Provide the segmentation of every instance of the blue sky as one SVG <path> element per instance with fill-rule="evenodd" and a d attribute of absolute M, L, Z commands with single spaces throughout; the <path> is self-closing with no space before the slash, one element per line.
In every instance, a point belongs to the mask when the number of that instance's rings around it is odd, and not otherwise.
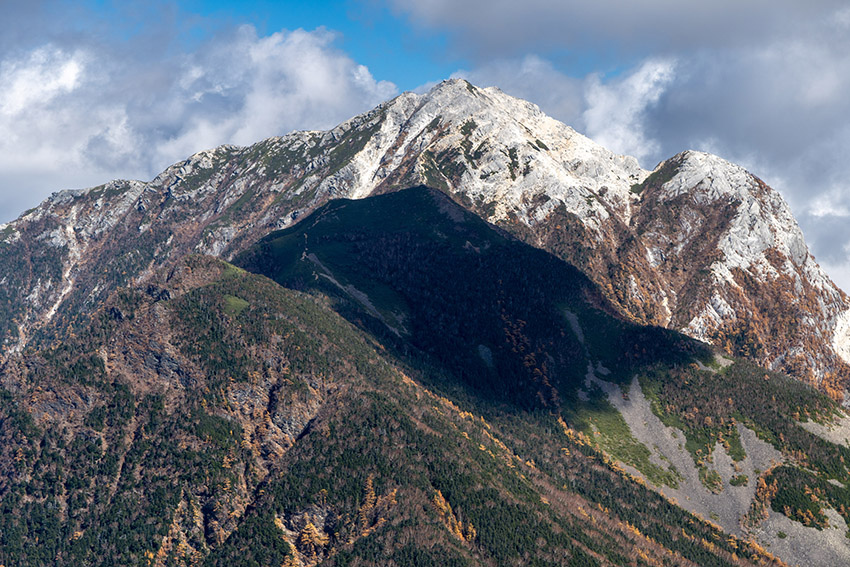
<path fill-rule="evenodd" d="M 747 167 L 781 192 L 793 209 L 819 262 L 846 288 L 850 287 L 850 77 L 850 9 L 845 0 L 764 0 L 699 2 L 596 0 L 351 0 L 301 2 L 257 0 L 239 2 L 188 0 L 0 0 L 0 222 L 8 221 L 56 190 L 96 185 L 112 178 L 150 179 L 167 166 L 195 152 L 224 143 L 247 144 L 296 129 L 326 129 L 405 90 L 420 90 L 455 75 L 536 102 L 543 110 L 617 152 L 636 156 L 646 168 L 687 148 L 711 151 Z"/>
<path fill-rule="evenodd" d="M 390 80 L 402 90 L 412 90 L 428 81 L 438 81 L 465 65 L 464 59 L 447 54 L 445 37 L 439 33 L 419 34 L 409 25 L 406 19 L 397 17 L 387 5 L 374 2 L 357 2 L 349 0 L 325 0 L 308 2 L 257 0 L 241 2 L 192 0 L 177 3 L 181 10 L 202 16 L 204 20 L 222 26 L 251 23 L 261 35 L 268 35 L 277 31 L 298 29 L 313 30 L 323 27 L 339 34 L 334 43 L 354 60 L 366 66 L 376 78 Z"/>

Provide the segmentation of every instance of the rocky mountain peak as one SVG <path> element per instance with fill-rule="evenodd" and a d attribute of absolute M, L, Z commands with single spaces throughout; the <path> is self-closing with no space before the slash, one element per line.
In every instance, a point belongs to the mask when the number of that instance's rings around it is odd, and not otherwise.
<path fill-rule="evenodd" d="M 455 188 L 469 198 L 492 208 L 490 215 L 494 220 L 507 218 L 509 213 L 519 213 L 525 221 L 533 222 L 559 202 L 576 211 L 592 208 L 594 216 L 607 217 L 606 205 L 628 219 L 635 196 L 628 189 L 647 175 L 634 158 L 616 155 L 541 112 L 536 105 L 507 95 L 495 88 L 478 88 L 462 80 L 443 81 L 424 94 L 405 93 L 373 111 L 341 126 L 340 133 L 357 123 L 377 130 L 361 152 L 332 179 L 327 180 L 320 189 L 346 193 L 355 199 L 367 195 L 384 185 L 400 183 L 399 176 L 404 175 L 402 183 L 410 185 L 422 182 L 446 189 Z M 553 201 L 548 207 L 538 211 L 527 202 L 537 197 Z"/>
<path fill-rule="evenodd" d="M 777 269 L 764 258 L 766 250 L 775 250 L 787 258 L 795 267 L 801 267 L 808 261 L 815 263 L 808 251 L 803 235 L 787 204 L 779 193 L 740 166 L 708 153 L 692 151 L 686 151 L 660 164 L 656 171 L 669 178 L 654 192 L 647 193 L 642 201 L 651 207 L 664 203 L 683 201 L 696 208 L 715 208 L 731 205 L 733 212 L 727 232 L 720 241 L 726 266 L 745 268 L 752 266 L 773 273 Z M 694 227 L 683 218 L 683 231 L 692 231 Z M 818 286 L 826 285 L 819 280 Z"/>
<path fill-rule="evenodd" d="M 846 358 L 831 345 L 842 313 L 847 309 L 847 297 L 826 275 L 809 252 L 802 233 L 782 195 L 743 168 L 710 154 L 688 150 L 660 164 L 641 189 L 640 211 L 633 226 L 643 239 L 651 265 L 664 275 L 666 304 L 672 307 L 668 324 L 702 340 L 726 346 L 730 351 L 746 354 L 773 368 L 784 368 L 818 383 L 829 375 L 847 375 Z M 774 341 L 771 336 L 785 335 L 783 341 Z"/>
<path fill-rule="evenodd" d="M 701 204 L 724 199 L 743 199 L 758 189 L 758 184 L 751 174 L 742 167 L 713 154 L 691 150 L 687 150 L 667 160 L 675 165 L 675 176 L 664 184 L 663 188 L 668 197 L 672 198 L 684 193 L 689 193 Z"/>

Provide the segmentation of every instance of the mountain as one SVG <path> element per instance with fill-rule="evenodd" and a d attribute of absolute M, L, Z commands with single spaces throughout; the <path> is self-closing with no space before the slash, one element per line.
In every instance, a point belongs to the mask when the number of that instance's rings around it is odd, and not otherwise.
<path fill-rule="evenodd" d="M 687 151 L 646 172 L 631 158 L 614 155 L 523 101 L 461 81 L 447 81 L 423 95 L 406 93 L 327 132 L 299 132 L 244 148 L 224 146 L 176 164 L 148 183 L 118 180 L 89 190 L 60 192 L 0 230 L 0 565 L 654 565 L 842 564 L 850 561 L 850 419 L 839 404 L 847 380 L 847 298 L 816 265 L 782 197 L 749 173 L 714 156 Z"/>
<path fill-rule="evenodd" d="M 211 257 L 191 254 L 133 286 L 120 288 L 67 340 L 11 358 L 3 368 L 0 404 L 0 562 L 18 565 L 350 565 L 563 565 L 782 565 L 764 546 L 788 561 L 827 565 L 850 558 L 845 536 L 850 518 L 850 448 L 819 438 L 842 415 L 836 403 L 796 380 L 714 354 L 702 343 L 663 328 L 641 326 L 623 317 L 590 279 L 549 253 L 529 246 L 460 207 L 439 190 L 420 187 L 365 199 L 331 201 L 289 229 L 270 234 L 241 253 L 236 262 L 283 284 Z"/>
<path fill-rule="evenodd" d="M 712 356 L 700 343 L 666 330 L 641 327 L 614 316 L 593 284 L 576 270 L 491 228 L 434 190 L 416 189 L 360 201 L 331 202 L 285 234 L 274 234 L 241 257 L 245 262 L 260 261 L 297 280 L 311 269 L 337 292 L 306 295 L 208 256 L 190 255 L 138 286 L 116 291 L 75 336 L 4 367 L 1 405 L 0 561 L 17 565 L 388 565 L 646 565 L 782 565 L 758 545 L 729 535 L 636 480 L 590 439 L 592 422 L 610 435 L 606 422 L 620 423 L 593 383 L 575 380 L 586 362 L 599 374 L 675 367 Z M 669 483 L 676 483 L 674 469 L 651 463 L 648 450 L 622 431 L 619 442 L 638 457 L 630 462 Z M 366 257 L 389 270 L 420 264 L 421 270 L 402 282 L 388 274 L 368 279 Z M 354 305 L 384 328 L 379 338 L 344 321 L 330 305 L 358 319 Z M 820 415 L 835 405 L 811 390 L 795 400 L 798 409 Z M 424 329 L 442 315 L 436 304 L 459 310 L 469 301 L 466 316 L 448 318 L 435 334 Z M 413 301 L 424 285 L 446 280 L 430 306 Z M 372 314 L 410 300 L 410 311 L 397 312 L 396 326 Z M 504 307 L 495 318 L 476 306 L 475 291 Z M 360 246 L 361 255 L 348 259 L 364 229 L 379 246 Z M 448 275 L 434 269 L 443 263 L 466 268 Z M 409 222 L 399 222 L 398 211 L 416 209 Z M 316 252 L 300 250 L 304 233 Z M 529 263 L 552 270 L 526 272 Z M 654 347 L 666 354 L 662 359 L 645 350 Z M 525 368 L 528 378 L 510 378 Z M 495 269 L 505 280 L 488 278 Z"/>
<path fill-rule="evenodd" d="M 493 88 L 481 89 L 459 80 L 442 82 L 425 95 L 406 93 L 327 132 L 297 132 L 244 148 L 225 146 L 198 154 L 171 167 L 150 182 L 116 181 L 91 189 L 58 193 L 19 219 L 0 228 L 0 330 L 4 355 L 80 324 L 78 314 L 88 312 L 120 285 L 145 277 L 192 251 L 230 258 L 269 231 L 285 227 L 334 197 L 361 198 L 423 183 L 442 190 L 475 213 L 529 243 L 569 261 L 592 279 L 618 309 L 638 322 L 666 326 L 815 384 L 839 399 L 850 373 L 849 301 L 814 261 L 787 206 L 777 193 L 739 167 L 707 154 L 688 151 L 660 164 L 653 173 L 641 169 L 634 158 L 618 156 L 540 112 L 535 105 L 508 96 Z"/>
<path fill-rule="evenodd" d="M 421 187 L 361 200 L 334 200 L 294 227 L 272 233 L 235 259 L 242 268 L 269 276 L 285 286 L 331 298 L 335 310 L 382 342 L 386 351 L 413 368 L 428 368 L 417 379 L 482 414 L 502 431 L 511 430 L 531 412 L 561 419 L 582 440 L 687 510 L 713 520 L 728 533 L 760 542 L 789 562 L 831 565 L 850 560 L 846 536 L 850 514 L 850 492 L 844 492 L 848 458 L 847 418 L 834 402 L 783 375 L 712 353 L 704 344 L 658 327 L 644 327 L 623 319 L 590 279 L 557 258 L 496 231 L 436 190 Z M 534 434 L 535 442 L 527 442 L 529 429 L 509 441 L 542 467 L 556 465 L 558 447 L 532 448 L 553 434 Z M 821 438 L 837 423 L 844 424 L 831 436 Z"/>

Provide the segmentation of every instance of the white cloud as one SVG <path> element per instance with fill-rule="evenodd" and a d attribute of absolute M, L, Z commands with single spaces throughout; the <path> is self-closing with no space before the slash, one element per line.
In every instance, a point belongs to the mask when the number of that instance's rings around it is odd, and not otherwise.
<path fill-rule="evenodd" d="M 826 192 L 819 194 L 812 199 L 807 211 L 809 215 L 818 219 L 826 217 L 838 217 L 845 218 L 850 217 L 850 187 L 844 186 L 842 187 L 836 187 Z M 848 252 L 847 246 L 844 246 L 844 251 Z"/>
<path fill-rule="evenodd" d="M 647 136 L 645 114 L 656 103 L 675 78 L 675 61 L 671 59 L 653 59 L 643 63 L 637 70 L 623 78 L 603 83 L 601 77 L 594 75 L 589 78 L 586 93 L 587 107 L 583 114 L 586 133 L 593 139 L 604 146 L 619 153 L 633 156 L 641 160 L 657 154 L 661 148 L 659 142 Z"/>
<path fill-rule="evenodd" d="M 850 28 L 850 7 L 845 7 L 837 10 L 833 15 L 831 19 L 834 26 L 840 29 L 846 29 Z"/>
<path fill-rule="evenodd" d="M 325 129 L 396 94 L 397 89 L 392 83 L 375 80 L 368 69 L 333 48 L 334 34 L 326 30 L 279 32 L 267 37 L 258 37 L 253 27 L 243 25 L 229 41 L 217 44 L 208 51 L 196 54 L 176 90 L 175 99 L 183 102 L 182 112 L 185 125 L 179 133 L 161 144 L 159 152 L 163 157 L 185 155 L 200 148 L 227 142 L 244 145 L 297 129 Z M 202 108 L 205 112 L 190 111 L 195 106 Z"/>
<path fill-rule="evenodd" d="M 169 165 L 197 151 L 227 143 L 244 145 L 297 129 L 328 128 L 393 96 L 398 91 L 392 83 L 375 80 L 370 71 L 334 47 L 335 35 L 327 30 L 280 32 L 260 38 L 252 26 L 243 26 L 200 47 L 194 52 L 164 58 L 149 55 L 145 45 L 133 45 L 131 49 L 114 49 L 110 46 L 68 49 L 49 44 L 13 55 L 0 53 L 0 222 L 8 220 L 53 191 L 68 187 L 96 185 L 115 177 L 150 178 Z"/>
<path fill-rule="evenodd" d="M 78 85 L 84 66 L 80 52 L 69 54 L 51 45 L 33 51 L 25 60 L 5 61 L 0 66 L 0 113 L 7 115 L 17 114 L 26 108 L 46 103 L 61 94 L 73 91 Z"/>

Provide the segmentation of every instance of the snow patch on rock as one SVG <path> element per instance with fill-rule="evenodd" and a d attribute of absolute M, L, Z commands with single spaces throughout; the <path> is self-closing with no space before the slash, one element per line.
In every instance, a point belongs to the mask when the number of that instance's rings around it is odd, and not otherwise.
<path fill-rule="evenodd" d="M 73 288 L 74 279 L 70 276 L 82 257 L 83 250 L 78 241 L 74 228 L 78 214 L 78 207 L 72 207 L 64 225 L 51 233 L 51 245 L 67 247 L 67 259 L 63 271 L 61 281 L 62 286 L 54 302 L 47 311 L 43 318 L 44 321 L 50 321 L 53 317 L 61 304 Z"/>

